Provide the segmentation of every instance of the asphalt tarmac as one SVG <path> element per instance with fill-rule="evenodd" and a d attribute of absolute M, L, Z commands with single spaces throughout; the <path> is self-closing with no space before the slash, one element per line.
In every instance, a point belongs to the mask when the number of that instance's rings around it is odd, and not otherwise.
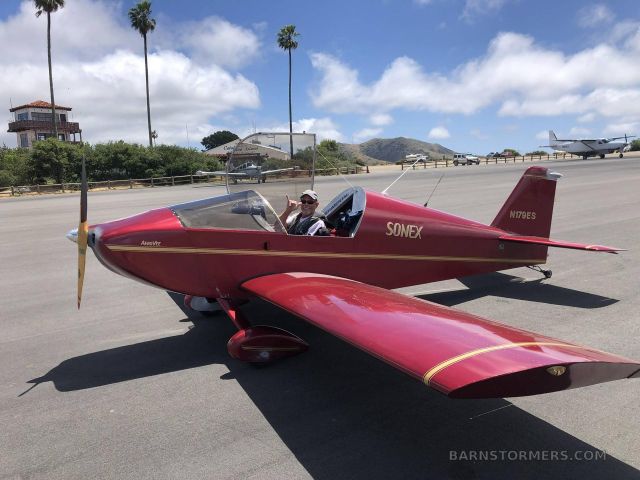
<path fill-rule="evenodd" d="M 223 314 L 206 317 L 183 311 L 168 293 L 128 280 L 107 270 L 89 253 L 82 310 L 75 308 L 76 248 L 64 235 L 77 225 L 79 196 L 65 195 L 0 200 L 0 478 L 59 479 L 115 478 L 158 479 L 404 478 L 640 479 L 640 380 L 626 380 L 534 397 L 487 400 L 450 400 L 382 362 L 264 302 L 254 301 L 244 309 L 257 323 L 276 325 L 294 332 L 311 343 L 308 353 L 257 369 L 229 358 L 225 344 L 235 329 Z M 550 249 L 551 280 L 525 268 L 484 276 L 413 287 L 405 291 L 501 322 L 640 360 L 640 158 L 539 162 L 565 175 L 558 183 L 552 237 L 564 240 L 616 246 L 630 249 L 618 255 Z M 409 171 L 388 193 L 422 205 L 442 174 L 446 174 L 430 200 L 431 207 L 487 223 L 491 221 L 529 163 Z M 188 186 L 89 193 L 89 219 L 92 224 L 129 215 L 148 209 L 223 193 L 222 187 Z M 401 172 L 389 170 L 348 177 L 349 182 L 382 191 Z M 341 178 L 318 178 L 316 187 L 325 203 L 346 185 Z"/>

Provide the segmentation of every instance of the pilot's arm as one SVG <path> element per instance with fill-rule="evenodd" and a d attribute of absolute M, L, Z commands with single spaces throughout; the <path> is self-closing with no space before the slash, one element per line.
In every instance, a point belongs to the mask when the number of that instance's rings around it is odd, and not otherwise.
<path fill-rule="evenodd" d="M 279 217 L 280 220 L 285 229 L 287 228 L 287 220 L 290 214 L 294 211 L 300 206 L 298 201 L 289 199 L 288 195 L 286 195 L 287 206 L 283 212 Z"/>

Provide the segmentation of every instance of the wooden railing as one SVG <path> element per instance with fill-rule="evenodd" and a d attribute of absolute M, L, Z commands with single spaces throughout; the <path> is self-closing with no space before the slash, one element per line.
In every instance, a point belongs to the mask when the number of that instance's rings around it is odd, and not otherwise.
<path fill-rule="evenodd" d="M 89 190 L 108 190 L 168 186 L 201 183 L 213 183 L 221 186 L 227 184 L 224 175 L 211 175 L 192 175 L 157 177 L 138 179 L 95 181 L 88 182 Z M 74 192 L 80 190 L 80 183 L 65 183 L 59 184 L 43 184 L 0 187 L 0 197 L 7 196 L 34 195 Z M 316 174 L 323 175 L 351 174 L 368 172 L 368 167 L 346 167 L 316 170 Z M 290 171 L 288 176 L 299 177 L 309 177 L 312 173 L 308 170 L 298 170 Z"/>

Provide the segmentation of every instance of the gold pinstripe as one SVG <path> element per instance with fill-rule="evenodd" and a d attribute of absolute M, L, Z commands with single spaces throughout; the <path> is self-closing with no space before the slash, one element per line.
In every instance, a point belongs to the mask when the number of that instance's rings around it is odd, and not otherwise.
<path fill-rule="evenodd" d="M 339 253 L 329 252 L 304 252 L 288 251 L 241 249 L 205 248 L 187 247 L 155 247 L 107 244 L 106 247 L 113 251 L 122 252 L 155 253 L 194 254 L 217 255 L 242 255 L 265 256 L 300 257 L 333 258 L 343 258 L 372 260 L 377 259 L 395 260 L 446 261 L 471 262 L 516 263 L 525 264 L 545 264 L 547 259 L 521 259 L 499 258 L 473 257 L 432 256 L 414 255 L 380 254 Z"/>
<path fill-rule="evenodd" d="M 271 347 L 251 346 L 241 345 L 241 349 L 249 351 L 266 351 L 270 352 L 285 351 L 293 351 L 300 350 L 302 347 Z"/>
<path fill-rule="evenodd" d="M 438 364 L 432 368 L 423 375 L 423 382 L 428 386 L 434 376 L 446 368 L 463 360 L 482 354 L 494 351 L 513 348 L 535 346 L 559 346 L 569 348 L 577 348 L 582 349 L 586 347 L 557 342 L 520 342 L 518 343 L 511 343 L 492 346 L 478 349 L 453 357 Z"/>

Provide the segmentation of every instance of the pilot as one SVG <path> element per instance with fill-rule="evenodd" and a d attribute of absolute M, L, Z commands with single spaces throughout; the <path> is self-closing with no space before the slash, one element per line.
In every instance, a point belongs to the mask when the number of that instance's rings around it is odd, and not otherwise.
<path fill-rule="evenodd" d="M 283 213 L 279 217 L 281 221 L 286 227 L 288 233 L 292 235 L 321 235 L 327 230 L 324 222 L 319 216 L 314 215 L 318 205 L 318 196 L 316 192 L 312 190 L 305 190 L 300 197 L 300 202 L 289 199 L 288 195 L 286 196 L 287 202 L 287 206 Z M 287 222 L 290 214 L 299 207 L 301 212 L 294 216 Z"/>

